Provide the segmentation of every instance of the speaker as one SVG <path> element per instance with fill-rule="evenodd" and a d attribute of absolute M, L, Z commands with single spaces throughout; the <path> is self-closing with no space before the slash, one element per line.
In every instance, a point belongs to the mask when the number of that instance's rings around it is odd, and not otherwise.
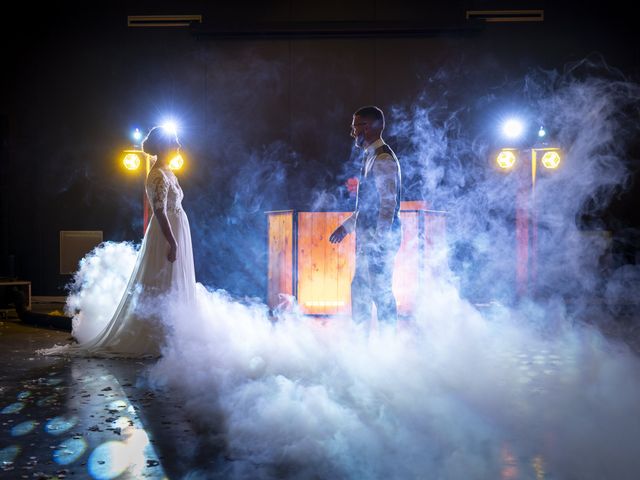
<path fill-rule="evenodd" d="M 65 275 L 74 274 L 77 270 L 80 260 L 103 241 L 103 231 L 60 231 L 60 274 Z"/>

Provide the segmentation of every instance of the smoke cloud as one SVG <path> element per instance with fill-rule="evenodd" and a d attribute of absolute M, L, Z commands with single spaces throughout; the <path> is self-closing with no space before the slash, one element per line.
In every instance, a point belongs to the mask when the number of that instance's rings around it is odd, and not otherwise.
<path fill-rule="evenodd" d="M 559 171 L 539 176 L 534 197 L 525 207 L 536 214 L 539 226 L 537 295 L 518 302 L 514 290 L 514 199 L 518 178 L 491 169 L 491 152 L 497 145 L 482 128 L 465 128 L 480 123 L 473 116 L 501 102 L 496 94 L 479 98 L 472 107 L 438 106 L 426 94 L 411 105 L 398 105 L 391 113 L 389 135 L 397 142 L 410 191 L 419 192 L 433 207 L 447 210 L 450 271 L 435 278 L 423 294 L 416 319 L 400 325 L 396 334 L 383 330 L 366 334 L 363 328 L 339 317 L 319 321 L 291 311 L 270 319 L 266 305 L 198 284 L 198 306 L 169 308 L 165 319 L 171 328 L 161 359 L 148 371 L 151 384 L 183 396 L 188 413 L 207 429 L 202 445 L 224 445 L 226 459 L 218 472 L 193 471 L 192 478 L 440 478 L 445 479 L 528 478 L 633 479 L 639 469 L 636 441 L 640 433 L 640 360 L 623 341 L 611 339 L 577 314 L 612 316 L 606 307 L 628 296 L 637 276 L 631 267 L 608 272 L 601 262 L 609 247 L 604 236 L 585 236 L 583 217 L 600 212 L 629 175 L 625 154 L 635 120 L 640 89 L 613 70 L 585 61 L 562 72 L 535 72 L 514 86 L 537 128 L 542 123 L 563 149 L 564 161 Z M 133 259 L 136 251 L 129 245 L 113 245 L 97 250 L 93 258 L 85 261 L 71 305 L 88 313 L 106 308 L 91 304 L 111 289 L 116 299 L 130 261 L 114 262 L 115 257 Z M 279 168 L 241 170 L 239 177 L 258 185 L 282 186 L 285 177 Z M 236 197 L 227 222 L 261 210 L 266 205 L 257 196 Z M 209 242 L 217 248 L 225 248 L 225 232 L 210 230 Z M 121 281 L 98 288 L 105 268 Z M 600 289 L 608 300 L 593 310 L 588 302 Z M 312 197 L 317 204 L 333 204 L 330 194 Z M 255 165 L 273 165 L 256 157 Z"/>

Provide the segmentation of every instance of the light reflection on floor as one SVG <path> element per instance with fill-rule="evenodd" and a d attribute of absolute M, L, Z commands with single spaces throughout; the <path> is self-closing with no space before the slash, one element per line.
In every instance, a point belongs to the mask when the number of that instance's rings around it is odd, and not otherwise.
<path fill-rule="evenodd" d="M 2 443 L 10 436 L 12 445 L 0 445 L 0 474 L 15 474 L 18 479 L 22 472 L 33 472 L 36 467 L 42 472 L 46 471 L 45 465 L 51 465 L 54 470 L 47 474 L 56 475 L 62 466 L 83 478 L 105 479 L 124 478 L 139 478 L 162 479 L 166 477 L 158 456 L 138 415 L 116 377 L 98 360 L 62 360 L 62 373 L 54 372 L 23 385 L 23 389 L 13 398 L 19 400 L 0 406 L 2 417 Z"/>
<path fill-rule="evenodd" d="M 23 408 L 24 408 L 25 404 L 21 402 L 15 402 L 3 408 L 0 412 L 0 414 L 12 414 L 20 412 Z"/>
<path fill-rule="evenodd" d="M 78 421 L 76 416 L 72 416 L 68 418 L 63 416 L 59 416 L 52 419 L 47 422 L 44 427 L 46 432 L 52 435 L 56 436 L 65 433 L 76 425 Z"/>
<path fill-rule="evenodd" d="M 0 464 L 3 468 L 12 464 L 15 460 L 21 450 L 18 445 L 11 445 L 0 449 Z"/>
<path fill-rule="evenodd" d="M 518 404 L 514 405 L 515 409 L 530 414 L 531 405 L 523 400 L 532 396 L 543 395 L 548 388 L 547 380 L 552 377 L 560 383 L 572 382 L 580 374 L 574 352 L 568 351 L 557 352 L 550 348 L 537 348 L 533 346 L 525 351 L 513 349 L 509 349 L 496 353 L 505 364 L 515 366 L 520 373 L 520 377 L 516 381 L 518 385 L 512 387 L 518 389 L 521 393 L 515 397 L 520 400 Z M 536 454 L 529 458 L 518 457 L 513 453 L 515 449 L 509 443 L 505 443 L 501 446 L 500 455 L 500 462 L 502 466 L 500 480 L 514 480 L 527 479 L 543 480 L 551 478 L 550 473 L 546 471 L 546 462 L 542 455 Z"/>
<path fill-rule="evenodd" d="M 57 448 L 53 452 L 53 459 L 57 464 L 66 466 L 72 464 L 81 458 L 87 449 L 87 444 L 83 438 L 72 438 L 66 440 L 59 444 Z"/>
<path fill-rule="evenodd" d="M 525 479 L 546 480 L 543 457 L 538 454 L 531 459 L 518 459 L 514 454 L 510 445 L 506 443 L 502 445 L 500 452 L 501 459 L 501 465 L 500 480 L 520 480 Z"/>
<path fill-rule="evenodd" d="M 17 395 L 20 401 L 7 404 L 2 410 L 4 418 L 11 417 L 11 433 L 16 443 L 0 450 L 3 471 L 8 472 L 28 454 L 25 450 L 29 441 L 35 436 L 42 436 L 45 431 L 51 445 L 48 449 L 49 459 L 39 458 L 40 465 L 51 459 L 59 468 L 64 467 L 97 480 L 121 478 L 167 478 L 156 452 L 134 406 L 129 400 L 118 380 L 104 365 L 95 360 L 70 361 L 67 377 L 60 375 L 55 378 L 41 379 L 28 386 Z M 534 393 L 540 386 L 536 381 L 548 375 L 571 372 L 574 363 L 570 354 L 558 355 L 548 350 L 514 351 L 495 352 L 506 362 L 517 365 L 521 373 L 520 387 Z M 546 480 L 545 460 L 539 454 L 526 458 L 513 453 L 518 450 L 506 441 L 499 449 L 500 480 Z M 57 415 L 37 420 L 24 418 L 33 414 L 33 406 L 57 407 Z"/>
<path fill-rule="evenodd" d="M 0 433 L 0 478 L 17 478 L 39 471 L 55 474 L 58 469 L 69 469 L 78 478 L 110 479 L 115 478 L 167 478 L 160 461 L 168 449 L 159 452 L 152 441 L 153 424 L 173 419 L 167 416 L 150 419 L 144 427 L 142 420 L 149 417 L 146 400 L 139 401 L 122 374 L 109 366 L 109 362 L 81 359 L 64 361 L 37 373 L 41 378 L 16 385 L 12 395 L 3 395 L 0 407 L 2 427 Z M 506 371 L 519 371 L 518 377 L 509 377 L 518 393 L 513 399 L 522 403 L 514 405 L 514 410 L 525 409 L 528 417 L 535 402 L 529 403 L 526 399 L 536 395 L 543 395 L 551 383 L 545 380 L 552 378 L 559 382 L 574 382 L 584 371 L 576 354 L 568 350 L 560 351 L 552 347 L 536 348 L 533 344 L 529 347 L 494 352 L 503 363 L 510 366 Z M 523 452 L 521 438 L 500 439 L 495 455 L 499 468 L 495 477 L 501 480 L 551 480 L 557 478 L 546 456 L 551 450 L 544 435 L 544 441 Z M 156 440 L 162 436 L 172 443 L 175 437 L 168 435 L 160 426 Z M 139 396 L 148 398 L 142 388 Z M 185 456 L 180 452 L 174 455 L 181 459 Z"/>
<path fill-rule="evenodd" d="M 31 432 L 38 424 L 35 420 L 30 420 L 18 424 L 14 426 L 11 430 L 11 436 L 20 436 L 25 435 Z"/>

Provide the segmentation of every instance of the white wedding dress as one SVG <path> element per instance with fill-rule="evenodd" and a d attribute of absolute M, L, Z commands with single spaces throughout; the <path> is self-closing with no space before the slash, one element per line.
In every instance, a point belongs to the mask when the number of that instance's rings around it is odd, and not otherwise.
<path fill-rule="evenodd" d="M 94 323 L 96 319 L 84 318 L 78 325 L 74 322 L 73 335 L 76 339 L 87 337 L 86 331 L 100 332 L 90 340 L 71 345 L 58 346 L 37 352 L 47 355 L 95 356 L 100 357 L 159 357 L 167 332 L 167 312 L 174 311 L 176 306 L 187 308 L 195 303 L 195 276 L 190 229 L 188 219 L 182 207 L 183 192 L 174 173 L 169 168 L 156 167 L 151 169 L 146 181 L 146 194 L 153 211 L 164 208 L 177 244 L 177 257 L 175 262 L 169 262 L 167 258 L 169 247 L 156 216 L 152 216 L 136 260 L 135 266 L 118 306 L 110 320 L 101 329 Z"/>

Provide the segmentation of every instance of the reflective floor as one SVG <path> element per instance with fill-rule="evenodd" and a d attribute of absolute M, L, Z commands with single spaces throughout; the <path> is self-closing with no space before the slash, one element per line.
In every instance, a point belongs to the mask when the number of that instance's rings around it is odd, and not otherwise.
<path fill-rule="evenodd" d="M 189 421 L 182 417 L 182 400 L 173 396 L 165 396 L 147 387 L 144 374 L 146 362 L 131 360 L 73 359 L 42 357 L 33 354 L 36 349 L 69 341 L 69 333 L 21 325 L 19 321 L 9 318 L 0 325 L 0 361 L 2 365 L 0 380 L 0 478 L 87 478 L 102 479 L 125 478 L 181 478 L 197 463 L 202 469 L 217 458 L 215 452 L 209 451 L 199 459 L 195 441 L 197 433 Z"/>
<path fill-rule="evenodd" d="M 225 456 L 223 434 L 211 430 L 211 421 L 206 429 L 200 427 L 197 420 L 187 418 L 184 407 L 188 399 L 149 386 L 145 374 L 148 362 L 133 360 L 71 359 L 36 356 L 36 349 L 67 342 L 71 339 L 68 332 L 24 325 L 16 318 L 9 318 L 0 323 L 0 478 L 21 479 L 89 478 L 94 479 L 156 478 L 161 479 L 229 478 L 226 474 L 234 460 Z M 565 369 L 580 368 L 564 352 L 531 350 L 495 352 L 505 361 L 518 364 L 525 384 L 534 392 L 538 381 L 553 372 L 556 366 L 563 365 Z M 557 479 L 548 473 L 545 459 L 542 455 L 518 456 L 512 444 L 506 441 L 498 447 L 501 479 Z"/>

